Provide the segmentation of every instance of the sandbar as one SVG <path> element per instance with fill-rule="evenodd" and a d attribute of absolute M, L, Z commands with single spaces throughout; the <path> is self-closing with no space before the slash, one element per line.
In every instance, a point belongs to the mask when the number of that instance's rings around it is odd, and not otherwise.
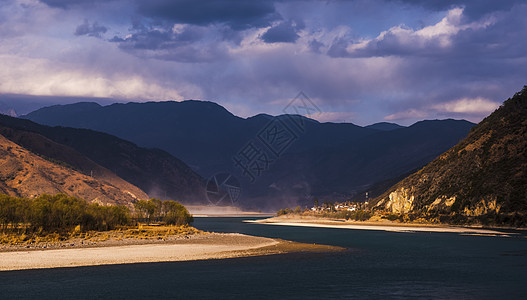
<path fill-rule="evenodd" d="M 234 233 L 208 233 L 189 240 L 178 240 L 165 243 L 145 244 L 117 246 L 59 249 L 34 250 L 24 251 L 10 251 L 0 252 L 0 271 L 55 268 L 62 267 L 75 267 L 101 265 L 159 262 L 168 262 L 230 258 L 277 254 L 295 252 L 319 252 L 340 251 L 345 249 L 339 247 L 298 243 L 276 239 L 252 236 Z"/>
<path fill-rule="evenodd" d="M 516 233 L 502 232 L 497 230 L 482 228 L 454 226 L 430 224 L 418 224 L 406 223 L 386 222 L 352 221 L 335 220 L 316 218 L 284 217 L 280 216 L 267 219 L 244 221 L 250 223 L 257 223 L 271 225 L 292 226 L 347 229 L 358 230 L 372 230 L 398 232 L 430 232 L 453 233 L 476 235 L 503 236 L 507 237 Z"/>

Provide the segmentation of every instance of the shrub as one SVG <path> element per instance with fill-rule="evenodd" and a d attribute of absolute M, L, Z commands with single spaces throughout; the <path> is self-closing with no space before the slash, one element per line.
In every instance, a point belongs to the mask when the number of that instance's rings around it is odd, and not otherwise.
<path fill-rule="evenodd" d="M 292 210 L 289 208 L 284 208 L 286 209 L 281 209 L 278 211 L 277 212 L 277 216 L 286 215 L 292 213 Z"/>

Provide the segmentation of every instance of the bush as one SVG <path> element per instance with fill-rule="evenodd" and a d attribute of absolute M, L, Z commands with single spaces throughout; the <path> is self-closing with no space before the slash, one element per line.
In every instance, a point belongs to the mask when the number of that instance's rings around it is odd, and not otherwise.
<path fill-rule="evenodd" d="M 360 210 L 356 212 L 354 217 L 356 221 L 365 221 L 371 218 L 371 213 L 363 210 Z"/>
<path fill-rule="evenodd" d="M 382 218 L 384 218 L 390 221 L 395 221 L 401 218 L 400 217 L 398 214 L 390 213 L 386 215 L 383 215 Z"/>
<path fill-rule="evenodd" d="M 293 212 L 290 208 L 284 208 L 286 209 L 281 209 L 278 211 L 277 212 L 277 216 L 285 215 L 289 214 Z"/>

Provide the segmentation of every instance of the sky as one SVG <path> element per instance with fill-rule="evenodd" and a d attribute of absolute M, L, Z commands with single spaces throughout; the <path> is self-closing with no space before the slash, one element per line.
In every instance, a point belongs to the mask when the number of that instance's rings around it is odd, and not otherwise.
<path fill-rule="evenodd" d="M 238 116 L 247 117 L 260 113 L 278 115 L 299 92 L 306 94 L 321 111 L 313 116 L 318 121 L 347 122 L 363 125 L 384 121 L 408 125 L 420 120 L 454 118 L 478 122 L 527 83 L 527 0 L 330 0 L 326 1 L 244 0 L 0 0 L 0 100 L 19 101 L 28 95 L 36 103 L 73 102 L 77 99 L 101 98 L 104 102 L 157 101 L 193 99 L 215 101 Z"/>

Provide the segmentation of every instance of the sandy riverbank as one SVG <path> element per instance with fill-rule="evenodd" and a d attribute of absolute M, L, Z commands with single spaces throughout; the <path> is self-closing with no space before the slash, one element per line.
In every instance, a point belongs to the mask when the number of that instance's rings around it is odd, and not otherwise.
<path fill-rule="evenodd" d="M 82 248 L 0 252 L 0 271 L 14 270 L 86 266 L 156 262 L 165 262 L 229 258 L 276 254 L 294 252 L 316 252 L 339 251 L 344 249 L 338 247 L 319 245 L 304 244 L 274 239 L 236 234 L 207 233 L 198 235 L 189 240 L 176 240 L 163 243 L 131 245 L 94 247 Z"/>
<path fill-rule="evenodd" d="M 503 236 L 510 236 L 512 233 L 505 233 L 498 230 L 482 228 L 427 224 L 398 223 L 389 221 L 383 222 L 357 221 L 349 221 L 325 219 L 311 217 L 287 216 L 280 216 L 271 218 L 245 222 L 251 222 L 271 225 L 294 226 L 329 228 L 354 229 L 357 230 L 374 230 L 400 232 L 435 232 L 454 233 L 476 235 Z"/>

